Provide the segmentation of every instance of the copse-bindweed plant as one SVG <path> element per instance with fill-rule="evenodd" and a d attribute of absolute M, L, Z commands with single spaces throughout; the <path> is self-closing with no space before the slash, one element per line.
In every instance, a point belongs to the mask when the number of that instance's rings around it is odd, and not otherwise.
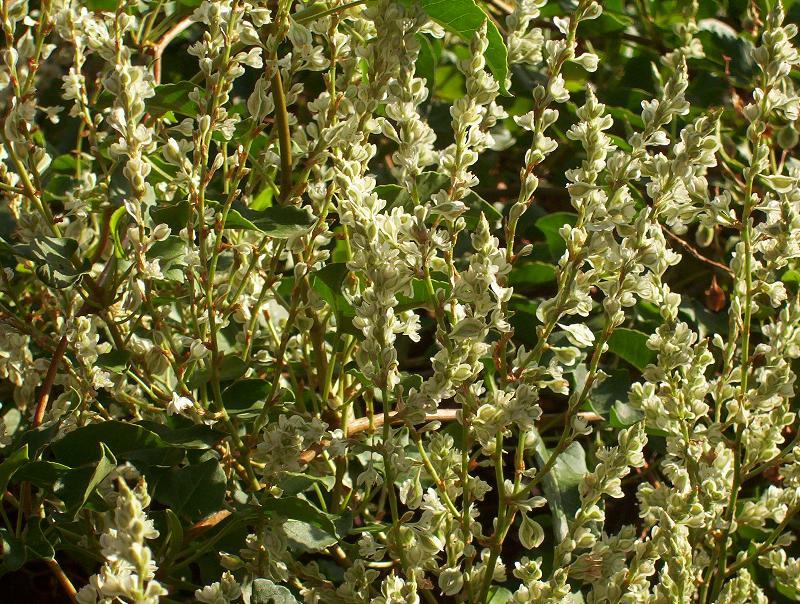
<path fill-rule="evenodd" d="M 800 3 L 779 1 L 471 0 L 249 0 L 1 0 L 0 70 L 0 401 L 0 586 L 19 601 L 97 603 L 443 603 L 732 604 L 800 601 L 800 454 L 795 383 L 800 358 L 800 162 L 796 157 L 800 55 L 794 46 Z"/>

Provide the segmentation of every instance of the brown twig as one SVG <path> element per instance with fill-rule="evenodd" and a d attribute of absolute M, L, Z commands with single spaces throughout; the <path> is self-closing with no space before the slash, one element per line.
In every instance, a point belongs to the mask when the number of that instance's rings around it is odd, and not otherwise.
<path fill-rule="evenodd" d="M 58 367 L 66 351 L 68 341 L 65 333 L 60 340 L 53 355 L 43 384 L 38 399 L 33 421 L 33 428 L 37 428 L 42 424 L 52 388 L 57 374 Z"/>
<path fill-rule="evenodd" d="M 427 414 L 425 418 L 427 422 L 436 421 L 450 422 L 456 420 L 458 409 L 441 409 L 432 414 Z M 370 418 L 366 417 L 362 417 L 352 421 L 348 424 L 347 436 L 352 437 L 370 428 Z M 372 426 L 377 429 L 382 427 L 385 419 L 383 414 L 376 414 L 373 418 Z M 398 423 L 402 421 L 402 417 L 398 417 L 398 412 L 394 411 L 388 414 L 391 423 Z"/>
<path fill-rule="evenodd" d="M 64 334 L 60 340 L 54 352 L 44 381 L 41 388 L 33 420 L 32 428 L 37 428 L 42 424 L 51 392 L 57 373 L 58 367 L 66 351 L 68 343 L 66 334 Z M 108 261 L 97 281 L 94 285 L 97 294 L 102 297 L 105 285 L 111 274 L 115 260 L 113 256 Z M 78 312 L 78 316 L 88 313 L 90 310 L 90 303 L 88 299 Z"/>
<path fill-rule="evenodd" d="M 699 252 L 689 243 L 672 232 L 669 229 L 661 227 L 664 233 L 683 247 L 694 257 L 700 261 L 710 265 L 732 276 L 735 273 L 727 266 L 704 256 Z"/>
<path fill-rule="evenodd" d="M 347 437 L 349 438 L 354 436 L 369 429 L 377 430 L 384 425 L 385 419 L 384 414 L 375 414 L 372 419 L 372 424 L 370 424 L 370 418 L 364 417 L 356 419 L 349 423 L 347 430 Z M 324 440 L 319 443 L 302 452 L 299 458 L 302 463 L 308 464 L 328 446 L 330 445 L 330 441 Z M 455 421 L 458 410 L 454 409 L 441 409 L 435 413 L 426 415 L 426 421 Z M 403 421 L 403 417 L 399 416 L 397 411 L 393 411 L 388 414 L 391 423 L 398 423 Z"/>
<path fill-rule="evenodd" d="M 40 426 L 43 422 L 50 396 L 58 371 L 58 367 L 65 355 L 68 344 L 66 332 L 61 338 L 52 356 L 37 402 L 32 425 L 34 429 Z M 46 561 L 51 570 L 67 594 L 71 602 L 77 603 L 76 597 L 77 593 L 73 585 L 56 560 L 52 559 Z M 22 507 L 26 517 L 31 515 L 31 490 L 30 483 L 26 481 L 21 486 L 21 498 L 18 506 Z M 111 274 L 114 263 L 113 256 L 107 263 L 95 286 L 98 292 L 102 292 L 103 287 Z M 90 310 L 88 299 L 79 311 L 79 315 L 84 314 Z M 13 495 L 6 493 L 5 500 L 13 501 Z"/>
<path fill-rule="evenodd" d="M 152 51 L 154 59 L 153 66 L 153 75 L 156 84 L 160 83 L 161 75 L 161 62 L 162 56 L 169 44 L 183 32 L 187 29 L 194 23 L 191 16 L 187 16 L 178 22 L 164 34 L 159 42 L 154 46 Z"/>
<path fill-rule="evenodd" d="M 66 575 L 63 570 L 55 559 L 50 559 L 45 561 L 59 582 L 72 603 L 77 604 L 77 592 L 71 581 Z"/>

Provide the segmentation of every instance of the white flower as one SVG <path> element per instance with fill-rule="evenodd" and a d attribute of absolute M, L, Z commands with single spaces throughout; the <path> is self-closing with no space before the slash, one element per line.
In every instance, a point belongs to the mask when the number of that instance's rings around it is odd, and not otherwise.
<path fill-rule="evenodd" d="M 197 601 L 206 604 L 229 604 L 241 596 L 241 589 L 233 576 L 229 571 L 225 571 L 222 576 L 220 581 L 211 584 L 195 591 L 195 597 Z"/>
<path fill-rule="evenodd" d="M 110 378 L 110 374 L 98 367 L 94 367 L 91 369 L 92 375 L 92 380 L 93 388 L 97 390 L 104 388 L 113 388 L 114 385 Z"/>
<path fill-rule="evenodd" d="M 157 567 L 151 551 L 146 541 L 157 538 L 160 534 L 153 526 L 153 521 L 147 517 L 145 509 L 151 501 L 143 478 L 132 491 L 120 477 L 117 486 L 115 508 L 108 519 L 108 528 L 100 537 L 100 552 L 106 560 L 99 573 L 90 577 L 89 584 L 82 588 L 76 598 L 81 604 L 117 601 L 136 602 L 142 604 L 158 604 L 160 597 L 168 593 L 155 578 Z"/>
<path fill-rule="evenodd" d="M 566 332 L 567 338 L 573 345 L 582 348 L 590 346 L 594 342 L 595 337 L 592 331 L 584 324 L 576 324 L 566 325 L 559 323 L 558 325 Z"/>
<path fill-rule="evenodd" d="M 167 411 L 169 415 L 176 415 L 174 414 L 182 415 L 189 410 L 193 408 L 194 404 L 192 400 L 184 396 L 180 396 L 176 393 L 173 393 L 172 400 L 167 405 Z"/>

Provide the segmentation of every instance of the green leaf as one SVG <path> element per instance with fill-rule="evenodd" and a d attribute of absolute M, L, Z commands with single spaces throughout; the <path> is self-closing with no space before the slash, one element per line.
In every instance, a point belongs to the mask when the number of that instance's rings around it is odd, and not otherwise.
<path fill-rule="evenodd" d="M 197 520 L 210 513 L 221 509 L 224 501 L 227 481 L 225 474 L 216 458 L 212 458 L 197 464 L 193 464 L 177 469 L 173 469 L 162 473 L 154 486 L 154 495 L 156 499 L 170 507 L 175 513 L 186 516 L 193 520 Z"/>
<path fill-rule="evenodd" d="M 431 196 L 444 188 L 449 187 L 451 180 L 450 176 L 442 173 L 432 171 L 428 171 L 420 174 L 416 179 L 416 191 L 419 201 L 423 202 L 429 200 Z M 385 199 L 393 206 L 401 205 L 405 207 L 413 207 L 416 203 L 411 194 L 404 188 L 397 185 L 385 185 L 382 187 L 376 187 L 376 192 L 384 193 L 388 195 Z"/>
<path fill-rule="evenodd" d="M 88 10 L 94 12 L 99 12 L 103 11 L 108 12 L 114 12 L 117 8 L 118 5 L 116 0 L 87 0 L 85 5 Z"/>
<path fill-rule="evenodd" d="M 330 263 L 313 273 L 311 283 L 313 288 L 328 304 L 340 319 L 342 316 L 351 317 L 355 316 L 355 310 L 347 300 L 341 293 L 345 279 L 350 272 L 346 263 Z"/>
<path fill-rule="evenodd" d="M 490 225 L 502 218 L 502 215 L 496 208 L 473 191 L 471 191 L 464 197 L 463 202 L 467 206 L 467 210 L 463 215 L 466 225 L 469 230 L 474 230 L 477 226 L 479 222 L 481 214 L 485 216 Z"/>
<path fill-rule="evenodd" d="M 155 224 L 166 224 L 172 229 L 177 231 L 186 227 L 191 213 L 190 206 L 188 199 L 184 199 L 176 203 L 166 206 L 153 206 L 150 210 L 150 214 Z"/>
<path fill-rule="evenodd" d="M 416 74 L 426 80 L 427 87 L 430 91 L 429 98 L 433 98 L 435 91 L 435 74 L 442 52 L 442 44 L 438 39 L 422 34 L 416 34 L 417 39 L 420 43 L 420 49 L 416 64 Z"/>
<path fill-rule="evenodd" d="M 245 374 L 248 368 L 244 361 L 240 357 L 228 354 L 224 357 L 219 369 L 219 379 L 224 382 L 236 380 Z M 211 378 L 211 372 L 210 368 L 205 368 L 192 374 L 187 384 L 191 389 L 197 388 L 208 382 Z"/>
<path fill-rule="evenodd" d="M 652 362 L 655 356 L 655 352 L 649 349 L 646 344 L 648 339 L 648 335 L 640 331 L 626 328 L 617 328 L 612 334 L 608 341 L 609 350 L 641 371 Z"/>
<path fill-rule="evenodd" d="M 55 553 L 53 547 L 43 534 L 41 524 L 44 520 L 40 518 L 32 518 L 28 523 L 20 539 L 6 529 L 0 529 L 0 546 L 2 546 L 2 553 L 0 559 L 0 576 L 20 569 L 29 560 L 53 559 Z"/>
<path fill-rule="evenodd" d="M 508 74 L 508 64 L 507 49 L 502 37 L 494 23 L 478 5 L 472 0 L 420 0 L 420 5 L 430 17 L 444 28 L 469 43 L 485 21 L 487 25 L 487 32 L 488 46 L 484 54 L 487 66 L 498 82 L 502 93 L 510 96 L 506 86 L 506 81 Z"/>
<path fill-rule="evenodd" d="M 618 400 L 611 409 L 609 424 L 615 428 L 624 428 L 632 425 L 643 419 L 644 415 L 642 412 L 634 408 L 624 401 Z"/>
<path fill-rule="evenodd" d="M 176 513 L 171 508 L 165 508 L 165 515 L 168 529 L 167 538 L 167 559 L 174 559 L 184 548 L 183 539 L 184 541 L 184 533 L 182 524 Z"/>
<path fill-rule="evenodd" d="M 295 495 L 305 491 L 315 484 L 319 485 L 327 491 L 329 491 L 333 488 L 335 481 L 335 477 L 331 475 L 317 476 L 302 472 L 284 472 L 282 477 L 279 482 L 279 486 L 283 494 L 288 495 Z"/>
<path fill-rule="evenodd" d="M 582 32 L 585 37 L 593 36 L 611 36 L 623 31 L 633 23 L 633 19 L 627 15 L 617 14 L 612 14 L 605 11 L 598 18 L 590 21 L 584 21 L 582 25 Z"/>
<path fill-rule="evenodd" d="M 697 35 L 706 53 L 705 61 L 713 63 L 720 74 L 724 74 L 727 68 L 728 77 L 732 77 L 738 85 L 747 85 L 751 80 L 756 69 L 753 57 L 754 46 L 752 42 L 741 37 L 739 33 L 727 23 L 718 19 L 708 18 L 699 21 Z"/>
<path fill-rule="evenodd" d="M 539 261 L 529 261 L 515 265 L 510 275 L 509 284 L 514 287 L 533 287 L 551 283 L 555 281 L 556 277 L 556 267 L 552 264 Z"/>
<path fill-rule="evenodd" d="M 473 230 L 478 223 L 481 213 L 485 215 L 489 222 L 497 222 L 503 215 L 493 206 L 473 191 L 464 196 L 463 202 L 467 207 L 467 211 L 463 215 L 468 228 Z M 421 201 L 427 201 L 436 193 L 442 189 L 449 187 L 451 181 L 450 176 L 438 172 L 428 171 L 420 174 L 416 180 L 416 190 L 417 198 Z M 375 187 L 375 191 L 381 199 L 387 201 L 389 208 L 401 206 L 411 210 L 417 203 L 408 190 L 396 184 L 386 184 Z"/>
<path fill-rule="evenodd" d="M 39 453 L 53 441 L 59 429 L 59 425 L 55 422 L 49 425 L 41 426 L 34 429 L 32 428 L 22 433 L 20 441 L 16 446 L 20 447 L 27 445 L 30 456 L 35 458 Z"/>
<path fill-rule="evenodd" d="M 51 204 L 55 202 L 64 200 L 68 191 L 74 189 L 75 185 L 75 180 L 70 176 L 60 174 L 56 174 L 50 178 L 43 192 L 43 201 L 47 204 Z"/>
<path fill-rule="evenodd" d="M 298 604 L 298 601 L 289 589 L 283 586 L 277 585 L 269 579 L 259 578 L 253 581 L 252 589 L 251 604 Z"/>
<path fill-rule="evenodd" d="M 306 500 L 296 497 L 284 497 L 280 498 L 266 498 L 261 502 L 261 506 L 264 511 L 289 519 L 302 521 L 317 527 L 332 535 L 338 535 L 337 530 L 333 520 L 334 517 L 319 510 Z"/>
<path fill-rule="evenodd" d="M 172 83 L 156 86 L 155 91 L 155 95 L 147 101 L 147 108 L 149 113 L 154 117 L 159 117 L 168 112 L 190 117 L 195 117 L 197 114 L 197 106 L 190 100 L 189 95 L 197 87 L 193 83 L 186 81 L 182 81 L 177 83 Z"/>
<path fill-rule="evenodd" d="M 222 397 L 224 406 L 229 415 L 241 417 L 245 417 L 250 415 L 257 416 L 259 411 L 263 406 L 271 390 L 271 385 L 268 381 L 261 379 L 253 378 L 235 382 L 222 393 Z"/>
<path fill-rule="evenodd" d="M 592 411 L 607 419 L 614 405 L 618 402 L 627 400 L 631 381 L 628 369 L 618 369 L 609 372 L 609 376 L 592 389 L 588 404 Z"/>
<path fill-rule="evenodd" d="M 241 206 L 231 207 L 228 213 L 225 225 L 226 229 L 255 230 L 274 238 L 283 239 L 303 234 L 309 230 L 315 223 L 315 219 L 304 210 L 293 206 L 273 206 L 257 211 Z"/>
<path fill-rule="evenodd" d="M 186 242 L 179 236 L 175 235 L 171 235 L 163 240 L 154 242 L 147 251 L 146 255 L 148 259 L 159 259 L 162 272 L 164 272 L 174 265 L 182 265 L 186 254 Z"/>
<path fill-rule="evenodd" d="M 19 569 L 24 565 L 27 559 L 27 551 L 23 540 L 16 537 L 11 532 L 6 529 L 0 529 L 0 546 L 2 546 L 2 556 L 0 559 L 0 576 Z"/>
<path fill-rule="evenodd" d="M 274 189 L 268 186 L 255 197 L 249 205 L 250 210 L 261 211 L 273 206 Z"/>
<path fill-rule="evenodd" d="M 95 363 L 98 366 L 120 375 L 126 371 L 131 355 L 127 350 L 115 350 L 110 352 L 99 355 Z"/>
<path fill-rule="evenodd" d="M 115 457 L 104 443 L 99 443 L 99 460 L 91 466 L 70 470 L 64 474 L 55 490 L 56 495 L 65 503 L 67 514 L 74 517 L 86 503 L 99 484 L 116 468 L 117 464 Z"/>
<path fill-rule="evenodd" d="M 309 4 L 304 8 L 296 12 L 293 16 L 293 20 L 299 23 L 307 23 L 316 19 L 322 13 L 326 13 L 330 10 L 328 5 L 324 2 L 314 2 Z"/>
<path fill-rule="evenodd" d="M 148 421 L 140 421 L 139 425 L 156 433 L 167 444 L 182 448 L 198 450 L 205 450 L 210 448 L 226 437 L 226 433 L 201 424 L 196 424 L 182 417 L 173 417 L 168 419 L 166 424 Z"/>
<path fill-rule="evenodd" d="M 498 586 L 492 586 L 488 593 L 488 597 L 487 604 L 506 604 L 512 601 L 513 597 L 513 593 L 509 589 Z"/>
<path fill-rule="evenodd" d="M 800 602 L 800 592 L 794 586 L 780 580 L 776 580 L 776 591 L 791 601 Z"/>
<path fill-rule="evenodd" d="M 389 183 L 390 184 L 378 185 L 374 188 L 374 192 L 378 195 L 378 197 L 388 202 L 389 207 L 396 205 L 398 198 L 400 198 L 400 202 L 403 203 L 408 199 L 410 199 L 410 195 L 407 194 L 404 188 L 397 184 Z M 401 195 L 405 195 L 407 197 L 401 197 Z"/>
<path fill-rule="evenodd" d="M 719 333 L 725 339 L 729 331 L 729 324 L 726 312 L 714 313 L 708 310 L 702 303 L 697 300 L 685 298 L 681 303 L 679 309 L 679 315 L 686 318 L 691 321 L 701 340 Z"/>
<path fill-rule="evenodd" d="M 56 462 L 37 460 L 25 464 L 16 474 L 16 479 L 20 481 L 27 481 L 36 486 L 48 491 L 52 491 L 56 483 L 71 471 L 70 467 Z"/>
<path fill-rule="evenodd" d="M 15 246 L 16 253 L 32 261 L 35 265 L 35 271 L 38 277 L 48 286 L 58 289 L 62 289 L 72 285 L 87 271 L 82 268 L 77 268 L 71 259 L 78 249 L 78 242 L 70 238 L 39 237 L 28 243 Z"/>
<path fill-rule="evenodd" d="M 42 524 L 46 521 L 42 518 L 31 518 L 28 523 L 24 532 L 23 537 L 27 551 L 27 560 L 51 560 L 55 557 L 55 552 L 52 545 L 45 536 L 42 529 Z"/>
<path fill-rule="evenodd" d="M 429 307 L 432 302 L 424 280 L 420 279 L 412 279 L 413 296 L 409 297 L 402 295 L 397 296 L 399 302 L 396 308 L 399 312 L 424 307 Z M 441 289 L 448 293 L 452 290 L 450 283 L 432 278 L 433 291 L 435 292 Z"/>
<path fill-rule="evenodd" d="M 52 172 L 61 172 L 70 174 L 74 173 L 80 160 L 70 154 L 63 154 L 53 158 L 49 168 Z"/>
<path fill-rule="evenodd" d="M 625 107 L 616 107 L 608 106 L 606 112 L 613 117 L 615 122 L 626 123 L 638 129 L 643 128 L 644 123 L 640 115 Z"/>
<path fill-rule="evenodd" d="M 137 425 L 120 421 L 113 420 L 88 425 L 68 433 L 61 439 L 53 443 L 52 448 L 57 461 L 72 467 L 88 464 L 96 460 L 96 453 L 100 444 L 105 443 L 115 458 L 130 459 L 132 455 L 137 458 L 136 453 L 140 452 L 153 454 L 159 452 L 153 451 L 170 447 L 162 438 L 153 432 Z"/>
<path fill-rule="evenodd" d="M 319 280 L 330 290 L 335 292 L 341 290 L 345 279 L 350 271 L 346 264 L 345 262 L 340 263 L 330 263 L 321 268 L 313 273 L 314 281 Z"/>
<path fill-rule="evenodd" d="M 2 266 L 12 269 L 18 265 L 17 254 L 14 247 L 7 242 L 5 238 L 0 237 L 0 262 L 2 262 Z M 0 225 L 7 217 L 9 221 L 13 220 L 8 214 L 7 210 L 0 205 Z M 11 229 L 17 228 L 15 222 Z"/>
<path fill-rule="evenodd" d="M 569 532 L 568 522 L 574 518 L 577 511 L 580 507 L 580 498 L 578 490 L 579 483 L 588 472 L 586 464 L 585 452 L 579 443 L 574 442 L 559 455 L 550 472 L 546 474 L 542 480 L 542 486 L 552 514 L 555 534 L 557 540 L 563 540 Z M 534 430 L 534 453 L 540 468 L 549 460 L 551 453 L 547 448 L 538 432 Z"/>
<path fill-rule="evenodd" d="M 540 218 L 535 222 L 535 226 L 541 231 L 545 238 L 549 250 L 554 260 L 558 260 L 563 254 L 566 248 L 566 245 L 559 231 L 566 224 L 575 225 L 577 218 L 576 214 L 569 212 L 555 212 L 544 216 Z"/>
<path fill-rule="evenodd" d="M 327 532 L 311 524 L 297 520 L 287 520 L 282 527 L 288 538 L 290 545 L 305 552 L 318 552 L 337 543 L 339 539 Z"/>
<path fill-rule="evenodd" d="M 119 206 L 113 213 L 109 221 L 109 229 L 113 239 L 116 258 L 122 258 L 126 256 L 122 243 L 122 239 L 120 238 L 119 225 L 122 218 L 127 215 L 127 209 L 123 206 Z"/>
<path fill-rule="evenodd" d="M 800 271 L 791 269 L 784 272 L 781 277 L 781 281 L 788 284 L 800 284 Z"/>
<path fill-rule="evenodd" d="M 26 444 L 9 454 L 0 465 L 0 493 L 5 493 L 9 482 L 13 476 L 28 460 L 28 445 Z"/>

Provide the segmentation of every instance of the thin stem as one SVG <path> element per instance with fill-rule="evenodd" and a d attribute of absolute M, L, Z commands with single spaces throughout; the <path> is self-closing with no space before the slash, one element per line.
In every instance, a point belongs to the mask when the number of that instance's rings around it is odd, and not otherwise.
<path fill-rule="evenodd" d="M 44 560 L 48 566 L 62 587 L 62 588 L 71 602 L 77 604 L 77 591 L 59 564 L 55 559 Z"/>
<path fill-rule="evenodd" d="M 64 334 L 59 341 L 48 368 L 47 373 L 40 392 L 35 411 L 32 427 L 36 428 L 42 424 L 52 388 L 56 378 L 59 365 L 66 351 L 68 343 L 66 334 Z"/>
<path fill-rule="evenodd" d="M 153 55 L 154 59 L 153 66 L 153 74 L 156 84 L 160 83 L 161 77 L 161 70 L 162 56 L 166 49 L 180 34 L 191 26 L 194 22 L 191 15 L 180 20 L 166 32 L 155 46 L 153 50 Z"/>
<path fill-rule="evenodd" d="M 486 602 L 493 579 L 495 569 L 506 533 L 512 522 L 515 511 L 509 512 L 505 494 L 503 464 L 503 433 L 497 433 L 495 441 L 495 457 L 494 461 L 495 479 L 498 491 L 498 513 L 496 521 L 496 528 L 490 546 L 490 556 L 484 569 L 483 581 L 477 602 L 481 603 Z M 506 521 L 506 514 L 510 514 L 510 521 Z"/>
<path fill-rule="evenodd" d="M 752 220 L 751 215 L 754 209 L 753 186 L 758 173 L 754 166 L 750 166 L 747 173 L 742 216 L 742 241 L 744 245 L 744 260 L 742 269 L 745 283 L 743 316 L 741 330 L 741 350 L 740 367 L 739 406 L 744 408 L 748 390 L 750 371 L 750 334 L 753 310 L 752 302 L 753 280 Z M 710 596 L 712 601 L 716 599 L 722 588 L 725 578 L 725 570 L 727 563 L 728 539 L 735 514 L 742 474 L 742 440 L 745 428 L 744 421 L 738 420 L 733 448 L 734 462 L 734 470 L 729 501 L 724 516 L 724 524 L 718 547 L 716 559 L 716 574 Z M 769 89 L 766 79 L 762 83 L 765 93 L 761 103 L 762 116 L 765 112 Z M 763 138 L 758 138 L 752 157 L 759 157 L 761 148 L 764 143 Z"/>
<path fill-rule="evenodd" d="M 764 542 L 751 554 L 730 566 L 724 572 L 724 576 L 727 577 L 732 575 L 742 568 L 748 565 L 759 557 L 772 546 L 772 545 L 780 536 L 794 517 L 800 510 L 800 505 L 797 505 L 786 512 L 784 519 L 773 530 Z"/>
<path fill-rule="evenodd" d="M 278 130 L 281 165 L 280 201 L 284 203 L 288 200 L 292 189 L 292 163 L 291 138 L 286 100 L 280 69 L 276 69 L 271 81 L 275 108 L 275 124 Z"/>
<path fill-rule="evenodd" d="M 662 227 L 662 231 L 669 237 L 678 243 L 696 259 L 722 271 L 729 275 L 733 275 L 734 273 L 729 266 L 713 260 L 703 255 L 686 241 L 667 228 Z"/>

